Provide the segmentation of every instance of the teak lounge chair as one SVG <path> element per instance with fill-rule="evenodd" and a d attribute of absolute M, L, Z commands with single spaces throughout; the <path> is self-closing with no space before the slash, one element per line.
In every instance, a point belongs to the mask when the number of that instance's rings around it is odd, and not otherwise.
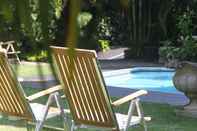
<path fill-rule="evenodd" d="M 18 63 L 21 64 L 18 54 L 20 53 L 20 51 L 16 51 L 14 47 L 15 46 L 13 45 L 17 43 L 14 41 L 8 41 L 4 42 L 0 42 L 0 49 L 5 49 L 7 54 L 8 55 L 6 56 L 11 58 L 11 55 L 13 59 L 15 57 Z"/>
<path fill-rule="evenodd" d="M 139 102 L 139 96 L 147 94 L 147 91 L 141 90 L 129 95 L 114 102 L 111 102 L 108 95 L 103 77 L 101 72 L 97 64 L 96 54 L 95 51 L 79 49 L 70 49 L 61 47 L 57 47 L 51 46 L 54 63 L 58 70 L 58 75 L 62 83 L 65 95 L 69 105 L 70 111 L 72 115 L 73 119 L 71 130 L 72 131 L 78 128 L 90 128 L 107 129 L 115 131 L 123 130 L 126 131 L 130 127 L 137 124 L 142 123 L 145 131 L 147 131 L 146 121 L 150 120 L 150 117 L 144 117 L 143 111 Z M 112 106 L 118 106 L 126 102 L 131 102 L 130 106 L 128 110 L 128 114 L 126 115 L 118 113 L 114 113 Z M 138 116 L 134 116 L 134 109 L 136 106 Z"/>
<path fill-rule="evenodd" d="M 8 62 L 8 60 L 6 56 L 6 51 L 2 49 L 0 51 L 0 113 L 6 114 L 6 115 L 14 117 L 17 117 L 28 122 L 28 121 L 37 123 L 36 124 L 36 126 L 35 130 L 38 131 L 42 128 L 44 120 L 58 115 L 63 114 L 63 109 L 58 105 L 60 105 L 58 102 L 59 96 L 57 91 L 61 88 L 60 86 L 56 86 L 27 97 L 25 95 L 21 86 L 11 68 Z M 50 93 L 52 93 L 49 97 L 48 101 L 46 106 L 36 103 L 28 103 L 28 101 L 31 101 L 41 96 L 49 94 Z M 57 102 L 58 108 L 52 107 L 49 106 L 54 102 L 52 101 Z"/>

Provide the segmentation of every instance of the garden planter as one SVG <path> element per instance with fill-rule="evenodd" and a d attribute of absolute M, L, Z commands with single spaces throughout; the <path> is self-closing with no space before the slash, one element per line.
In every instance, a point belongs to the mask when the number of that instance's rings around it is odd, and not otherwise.
<path fill-rule="evenodd" d="M 183 115 L 188 116 L 197 117 L 197 63 L 188 62 L 184 62 L 178 65 L 180 66 L 176 69 L 176 72 L 173 78 L 173 82 L 175 86 L 178 90 L 182 92 L 189 98 L 190 102 L 181 109 L 177 110 L 177 113 Z"/>

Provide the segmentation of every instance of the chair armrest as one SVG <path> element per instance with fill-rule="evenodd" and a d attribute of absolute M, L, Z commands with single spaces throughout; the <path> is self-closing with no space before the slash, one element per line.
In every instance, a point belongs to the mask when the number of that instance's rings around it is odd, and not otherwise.
<path fill-rule="evenodd" d="M 137 91 L 133 93 L 132 93 L 129 95 L 124 97 L 117 100 L 112 103 L 113 106 L 118 106 L 124 103 L 132 100 L 138 97 L 143 95 L 147 95 L 149 93 L 145 90 L 140 90 L 138 91 Z"/>
<path fill-rule="evenodd" d="M 38 98 L 52 93 L 58 91 L 62 89 L 61 85 L 56 85 L 58 86 L 54 86 L 47 89 L 34 94 L 30 96 L 26 97 L 28 101 L 32 101 Z"/>
<path fill-rule="evenodd" d="M 16 42 L 14 41 L 7 41 L 5 42 L 1 42 L 0 45 L 5 45 L 14 44 Z"/>

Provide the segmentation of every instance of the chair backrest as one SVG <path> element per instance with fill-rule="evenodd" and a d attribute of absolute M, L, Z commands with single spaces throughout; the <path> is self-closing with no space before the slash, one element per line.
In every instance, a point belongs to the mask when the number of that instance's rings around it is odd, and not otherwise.
<path fill-rule="evenodd" d="M 107 92 L 106 92 L 104 80 L 99 68 L 97 65 L 96 53 L 94 51 L 79 49 L 74 49 L 74 54 L 72 49 L 61 47 L 57 47 L 51 46 L 52 54 L 55 65 L 57 67 L 58 75 L 64 87 L 64 92 L 67 98 L 68 103 L 72 113 L 75 124 L 82 124 L 96 126 L 101 127 L 118 129 L 116 121 L 109 97 Z"/>
<path fill-rule="evenodd" d="M 30 107 L 25 98 L 24 93 L 18 81 L 17 82 L 17 78 L 13 72 L 8 62 L 8 60 L 6 56 L 6 51 L 2 49 L 0 51 L 0 112 L 4 113 L 8 115 L 20 117 L 24 119 L 31 120 L 33 120 L 34 119 Z"/>

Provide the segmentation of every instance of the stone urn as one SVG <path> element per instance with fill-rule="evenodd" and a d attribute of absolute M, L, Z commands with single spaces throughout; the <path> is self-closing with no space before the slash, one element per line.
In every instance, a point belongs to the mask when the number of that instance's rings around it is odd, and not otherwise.
<path fill-rule="evenodd" d="M 180 109 L 176 109 L 178 110 L 176 112 L 181 115 L 188 116 L 197 117 L 197 63 L 187 62 L 183 62 L 179 64 L 176 70 L 176 72 L 173 78 L 173 82 L 176 89 L 182 92 L 189 98 L 190 102 L 186 105 Z"/>

